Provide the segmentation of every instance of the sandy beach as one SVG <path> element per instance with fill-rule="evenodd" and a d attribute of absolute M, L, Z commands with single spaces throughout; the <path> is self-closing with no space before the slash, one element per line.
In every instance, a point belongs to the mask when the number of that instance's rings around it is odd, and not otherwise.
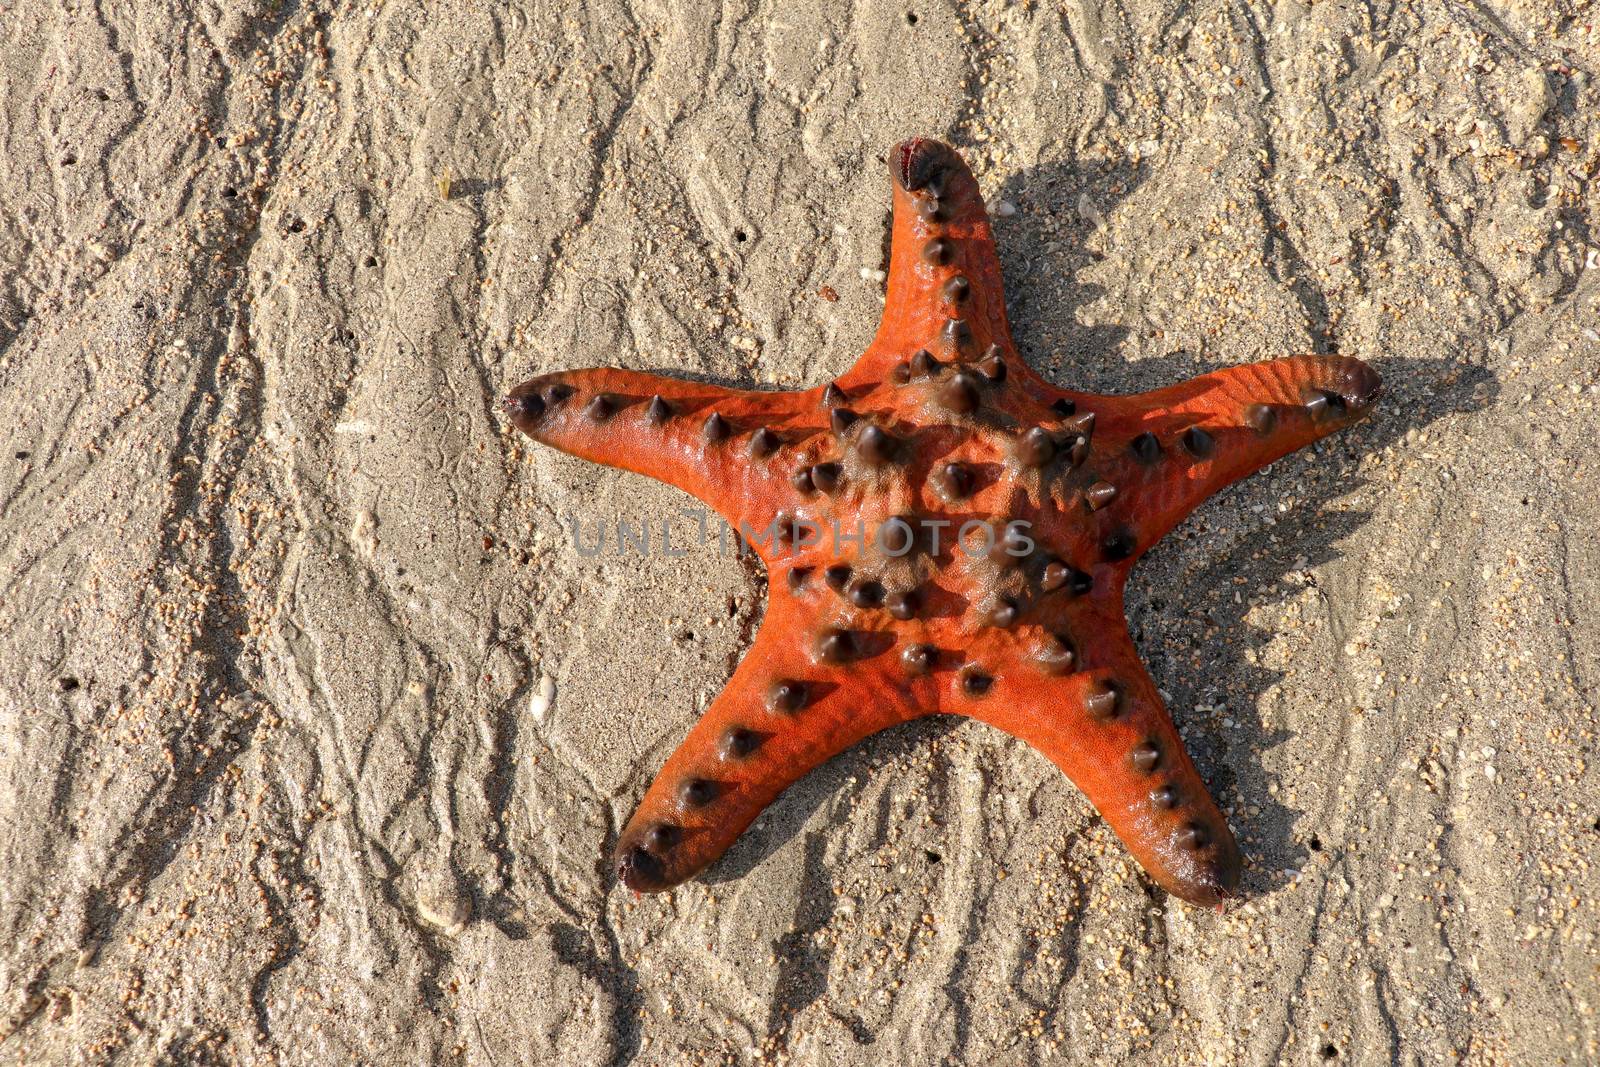
<path fill-rule="evenodd" d="M 1600 12 L 1585 0 L 1501 4 L 807 3 L 366 3 L 100 4 L 0 0 L 0 855 L 0 1063 L 165 1064 L 1580 1064 L 1600 1062 L 1600 193 Z M 845 370 L 871 338 L 883 305 L 890 146 L 919 134 L 960 148 L 989 201 L 1018 349 L 1055 384 L 1105 393 L 1139 392 L 1231 365 L 1309 351 L 1357 356 L 1382 371 L 1386 393 L 1374 416 L 1213 498 L 1138 565 L 1127 594 L 1131 630 L 1245 856 L 1244 899 L 1214 912 L 1156 890 L 1068 779 L 1022 742 L 962 718 L 926 719 L 873 737 L 794 785 L 706 874 L 664 896 L 617 888 L 605 857 L 657 769 L 728 679 L 763 616 L 763 568 L 689 536 L 683 554 L 577 551 L 568 519 L 693 524 L 696 501 L 680 491 L 529 443 L 499 408 L 505 389 L 545 371 L 613 365 L 749 388 L 808 389 Z"/>

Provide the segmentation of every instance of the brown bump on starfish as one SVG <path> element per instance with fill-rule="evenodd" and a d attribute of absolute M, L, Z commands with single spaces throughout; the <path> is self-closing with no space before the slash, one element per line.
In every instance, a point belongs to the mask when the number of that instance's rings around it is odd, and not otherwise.
<path fill-rule="evenodd" d="M 750 453 L 753 458 L 762 459 L 770 457 L 780 446 L 781 442 L 778 436 L 768 428 L 762 427 L 753 434 L 750 441 Z"/>
<path fill-rule="evenodd" d="M 789 589 L 793 592 L 797 592 L 804 588 L 807 584 L 813 568 L 808 566 L 797 566 L 788 571 L 787 582 Z"/>
<path fill-rule="evenodd" d="M 515 393 L 506 397 L 503 403 L 508 416 L 516 423 L 526 422 L 530 423 L 538 419 L 546 409 L 545 401 L 534 391 Z"/>
<path fill-rule="evenodd" d="M 849 591 L 849 599 L 856 607 L 864 609 L 876 608 L 883 604 L 886 594 L 883 585 L 875 579 L 866 579 L 855 584 Z"/>
<path fill-rule="evenodd" d="M 981 401 L 977 379 L 965 372 L 958 372 L 945 382 L 938 392 L 937 398 L 942 407 L 959 414 L 968 414 L 977 409 Z"/>
<path fill-rule="evenodd" d="M 613 415 L 616 409 L 615 399 L 605 394 L 596 394 L 585 408 L 585 413 L 592 419 L 596 421 L 605 421 Z"/>
<path fill-rule="evenodd" d="M 940 334 L 942 345 L 955 359 L 972 343 L 973 337 L 970 325 L 963 319 L 954 318 L 947 321 L 942 328 Z"/>
<path fill-rule="evenodd" d="M 713 412 L 705 421 L 702 428 L 705 439 L 710 442 L 720 442 L 726 440 L 731 432 L 731 428 L 725 419 L 718 412 Z"/>
<path fill-rule="evenodd" d="M 917 138 L 897 145 L 890 157 L 891 175 L 900 187 L 910 193 L 924 192 L 934 196 L 942 195 L 950 189 L 953 171 L 970 182 L 970 173 L 956 152 L 947 145 L 931 139 Z"/>
<path fill-rule="evenodd" d="M 952 256 L 952 244 L 944 239 L 936 238 L 923 245 L 922 256 L 923 260 L 931 265 L 940 266 L 947 264 Z"/>
<path fill-rule="evenodd" d="M 1081 595 L 1090 591 L 1093 585 L 1092 576 L 1058 559 L 1053 559 L 1046 563 L 1041 576 L 1041 589 L 1045 592 L 1053 592 L 1065 588 L 1073 595 Z"/>
<path fill-rule="evenodd" d="M 1160 810 L 1172 810 L 1178 807 L 1181 802 L 1182 796 L 1176 786 L 1169 783 L 1158 786 L 1152 790 L 1149 798 L 1152 805 Z"/>
<path fill-rule="evenodd" d="M 798 492 L 805 496 L 815 495 L 816 487 L 812 468 L 803 467 L 794 471 L 790 478 L 791 483 Z"/>
<path fill-rule="evenodd" d="M 852 631 L 836 628 L 830 628 L 824 630 L 818 637 L 816 645 L 816 655 L 819 661 L 828 665 L 843 665 L 857 658 L 860 652 L 860 645 L 856 636 Z"/>
<path fill-rule="evenodd" d="M 907 646 L 901 654 L 901 661 L 903 666 L 909 673 L 920 676 L 929 672 L 937 661 L 937 650 L 932 644 L 920 643 Z"/>
<path fill-rule="evenodd" d="M 991 344 L 984 356 L 978 363 L 978 369 L 990 382 L 997 385 L 1004 382 L 1007 376 L 1007 364 L 997 345 Z"/>
<path fill-rule="evenodd" d="M 825 462 L 813 465 L 810 469 L 810 477 L 812 485 L 822 492 L 832 494 L 837 488 L 840 480 L 841 468 L 838 463 L 830 462 Z"/>
<path fill-rule="evenodd" d="M 1146 431 L 1134 437 L 1130 443 L 1130 450 L 1139 461 L 1147 465 L 1155 463 L 1162 456 L 1163 451 L 1158 439 L 1153 433 Z"/>
<path fill-rule="evenodd" d="M 895 438 L 877 426 L 869 425 L 864 428 L 858 436 L 855 445 L 857 453 L 869 465 L 880 466 L 893 460 L 897 456 L 898 444 Z"/>
<path fill-rule="evenodd" d="M 767 703 L 770 710 L 778 713 L 792 714 L 802 709 L 806 703 L 808 692 L 805 683 L 793 680 L 781 680 L 773 684 L 769 691 Z"/>
<path fill-rule="evenodd" d="M 714 410 L 731 425 L 814 432 L 832 423 L 817 416 L 861 396 L 875 423 L 904 437 L 903 464 L 875 479 L 886 492 L 836 495 L 826 502 L 832 517 L 852 526 L 935 495 L 953 519 L 983 523 L 998 535 L 1002 514 L 1038 524 L 1062 558 L 1036 553 L 1009 575 L 954 550 L 917 558 L 914 578 L 927 601 L 910 624 L 882 617 L 860 632 L 830 629 L 858 610 L 849 603 L 811 595 L 805 572 L 758 544 L 777 582 L 761 630 L 729 684 L 669 758 L 619 838 L 614 870 L 635 890 L 662 890 L 693 875 L 716 858 L 790 782 L 872 732 L 926 714 L 955 709 L 1025 739 L 1073 779 L 1156 882 L 1182 899 L 1209 905 L 1233 895 L 1239 885 L 1239 850 L 1192 764 L 1126 631 L 1120 595 L 1130 567 L 1101 565 L 1133 559 L 1210 495 L 1239 478 L 1369 414 L 1382 389 L 1378 375 L 1356 359 L 1316 355 L 1232 368 L 1134 397 L 1057 391 L 1015 354 L 977 374 L 985 403 L 997 399 L 993 418 L 927 426 L 936 386 L 885 391 L 884 382 L 912 378 L 908 358 L 944 328 L 963 362 L 981 345 L 996 356 L 1013 351 L 993 238 L 974 178 L 951 148 L 919 138 L 892 152 L 894 211 L 888 290 L 878 333 L 856 364 L 825 390 L 789 393 L 743 391 L 622 370 L 565 371 L 532 379 L 513 390 L 512 422 L 531 438 L 580 457 L 647 474 L 698 495 L 734 525 L 796 521 L 807 497 L 748 449 L 706 448 L 700 419 Z M 1034 500 L 1041 478 L 1019 488 L 1008 468 L 1017 433 L 1041 423 L 1054 442 L 1059 466 L 1095 463 L 1096 477 L 1061 474 L 1078 491 L 1100 478 L 1119 487 L 1118 522 Z M 1047 630 L 985 631 L 981 661 L 973 657 L 972 616 L 949 605 L 979 604 L 1021 585 L 1030 611 L 1071 630 L 1073 661 L 1045 645 Z M 862 665 L 826 670 L 827 686 L 815 685 L 804 715 L 766 716 L 758 733 L 747 722 L 775 678 L 806 677 L 832 649 Z M 1180 453 L 1184 429 L 1203 426 L 1217 446 L 1205 463 L 1143 463 L 1135 440 L 1153 430 Z M 615 396 L 617 408 L 651 397 L 630 429 L 653 423 L 651 433 L 621 432 L 566 400 Z M 921 254 L 932 239 L 949 242 L 970 291 L 957 319 L 943 291 L 953 271 L 930 267 Z M 1084 712 L 1101 678 L 1114 678 L 1123 697 L 1116 717 L 1098 722 Z M 839 461 L 836 442 L 801 439 L 806 467 L 819 488 L 821 460 Z M 915 678 L 937 667 L 939 647 L 967 670 L 938 687 Z M 715 780 L 716 800 L 700 808 L 682 801 L 685 781 Z M 966 676 L 977 674 L 1005 685 L 1003 699 L 969 697 Z M 887 609 L 907 574 L 890 566 L 883 577 Z M 1159 763 L 1147 772 L 1136 766 L 1143 743 L 1155 746 Z M 1005 374 L 1015 387 L 1002 394 L 982 374 Z M 664 824 L 678 829 L 670 844 L 652 830 Z M 1093 578 L 1069 567 L 1068 558 L 1091 567 Z M 651 417 L 658 395 L 668 417 Z M 862 544 L 859 554 L 876 559 L 877 547 Z M 846 427 L 853 445 L 863 424 Z M 923 380 L 945 374 L 930 364 Z"/>
<path fill-rule="evenodd" d="M 749 757 L 760 747 L 762 740 L 760 735 L 750 730 L 736 727 L 724 732 L 719 748 L 721 756 L 726 760 L 737 760 Z"/>
<path fill-rule="evenodd" d="M 922 522 L 916 514 L 906 513 L 892 516 L 887 520 L 877 534 L 877 541 L 886 553 L 893 557 L 898 558 L 923 548 L 925 539 L 922 533 Z"/>
<path fill-rule="evenodd" d="M 995 538 L 988 554 L 991 561 L 1004 568 L 1015 568 L 1022 564 L 1036 544 L 1024 525 L 1016 520 L 1010 520 L 1005 524 L 997 538 Z"/>
<path fill-rule="evenodd" d="M 666 823 L 659 823 L 651 828 L 646 835 L 646 843 L 653 850 L 662 850 L 670 848 L 678 843 L 682 837 L 681 828 L 675 825 Z"/>
<path fill-rule="evenodd" d="M 701 778 L 692 778 L 683 782 L 679 792 L 681 802 L 686 808 L 703 808 L 717 798 L 719 790 L 717 782 Z"/>
<path fill-rule="evenodd" d="M 651 892 L 664 890 L 674 884 L 669 878 L 660 859 L 641 846 L 633 845 L 619 849 L 615 864 L 615 872 L 617 880 L 638 892 Z"/>
<path fill-rule="evenodd" d="M 1056 443 L 1047 431 L 1039 427 L 1033 427 L 1020 436 L 1017 441 L 1015 450 L 1017 458 L 1024 466 L 1037 468 L 1045 466 L 1055 457 L 1057 449 Z"/>
<path fill-rule="evenodd" d="M 1161 757 L 1161 751 L 1158 745 L 1152 741 L 1144 741 L 1135 746 L 1131 751 L 1129 757 L 1131 765 L 1138 771 L 1142 773 L 1150 773 L 1158 767 Z"/>
<path fill-rule="evenodd" d="M 1271 405 L 1259 403 L 1249 405 L 1245 410 L 1244 417 L 1245 423 L 1259 435 L 1264 436 L 1270 434 L 1277 426 L 1277 413 Z"/>
<path fill-rule="evenodd" d="M 922 348 L 912 355 L 910 362 L 910 369 L 912 374 L 921 379 L 937 374 L 941 366 L 940 362 L 926 349 Z"/>
<path fill-rule="evenodd" d="M 1101 481 L 1093 484 L 1085 490 L 1084 499 L 1090 511 L 1098 511 L 1109 505 L 1116 498 L 1118 491 L 1115 485 Z"/>
<path fill-rule="evenodd" d="M 657 393 L 652 398 L 647 407 L 646 412 L 647 421 L 655 425 L 659 425 L 665 422 L 673 413 L 672 406 Z"/>
<path fill-rule="evenodd" d="M 1064 674 L 1072 672 L 1076 664 L 1076 653 L 1071 641 L 1059 634 L 1046 633 L 1041 637 L 1036 658 L 1043 669 L 1052 674 Z"/>
<path fill-rule="evenodd" d="M 890 380 L 893 384 L 900 385 L 907 384 L 911 378 L 910 368 L 905 363 L 894 367 L 890 372 Z"/>
<path fill-rule="evenodd" d="M 1014 598 L 1007 596 L 1001 596 L 986 614 L 986 623 L 991 626 L 999 628 L 1008 628 L 1015 624 L 1020 614 L 1019 606 Z"/>
<path fill-rule="evenodd" d="M 980 669 L 970 668 L 963 671 L 960 677 L 962 692 L 971 697 L 980 697 L 986 695 L 992 687 L 994 680 L 993 676 Z"/>
<path fill-rule="evenodd" d="M 1126 527 L 1118 527 L 1103 538 L 1101 546 L 1103 556 L 1109 562 L 1120 562 L 1132 556 L 1137 548 L 1137 540 L 1132 530 Z"/>
<path fill-rule="evenodd" d="M 958 304 L 967 300 L 971 292 L 971 285 L 967 278 L 961 275 L 954 275 L 943 285 L 942 294 L 945 301 L 952 304 Z"/>
<path fill-rule="evenodd" d="M 784 545 L 790 545 L 794 543 L 798 533 L 795 516 L 786 511 L 780 511 L 774 518 L 771 528 L 775 530 L 775 536 L 778 542 Z"/>
<path fill-rule="evenodd" d="M 857 420 L 858 416 L 852 409 L 837 407 L 830 414 L 830 426 L 835 436 L 843 436 Z"/>
<path fill-rule="evenodd" d="M 1084 708 L 1092 718 L 1103 721 L 1113 719 L 1118 715 L 1122 705 L 1121 691 L 1115 682 L 1102 681 L 1092 684 L 1083 697 Z"/>
<path fill-rule="evenodd" d="M 1198 459 L 1209 458 L 1215 450 L 1215 440 L 1207 431 L 1200 427 L 1194 426 L 1186 430 L 1181 437 L 1181 441 L 1185 450 L 1192 456 Z"/>
<path fill-rule="evenodd" d="M 891 616 L 899 620 L 905 621 L 915 618 L 921 607 L 921 595 L 915 590 L 899 590 L 889 594 L 885 602 L 885 606 Z"/>
<path fill-rule="evenodd" d="M 952 500 L 961 500 L 970 495 L 974 485 L 974 478 L 969 468 L 959 463 L 951 462 L 940 466 L 937 477 L 937 487 L 946 498 Z"/>
<path fill-rule="evenodd" d="M 1337 393 L 1326 389 L 1314 388 L 1307 391 L 1305 406 L 1314 419 L 1319 421 L 1333 418 L 1343 415 L 1345 411 L 1345 399 Z"/>
<path fill-rule="evenodd" d="M 836 592 L 843 594 L 852 574 L 852 566 L 842 563 L 831 565 L 824 570 L 824 578 L 828 586 Z"/>

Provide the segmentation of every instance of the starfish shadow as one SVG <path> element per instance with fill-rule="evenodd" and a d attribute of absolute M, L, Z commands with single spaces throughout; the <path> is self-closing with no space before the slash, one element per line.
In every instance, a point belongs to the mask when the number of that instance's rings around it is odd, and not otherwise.
<path fill-rule="evenodd" d="M 995 234 L 1006 288 L 1007 310 L 1017 351 L 1043 376 L 1052 378 L 1052 364 L 1109 368 L 1112 376 L 1104 383 L 1076 381 L 1071 387 L 1109 392 L 1136 392 L 1170 382 L 1128 383 L 1125 364 L 1105 358 L 1122 346 L 1131 331 L 1124 323 L 1085 325 L 1077 321 L 1077 310 L 1099 298 L 1104 289 L 1079 278 L 1079 271 L 1105 257 L 1089 247 L 1089 238 L 1103 223 L 1103 216 L 1142 185 L 1148 169 L 1126 158 L 1108 163 L 1085 163 L 1082 168 L 1061 162 L 1026 169 L 1005 182 L 990 211 L 1002 203 L 1020 204 L 1027 210 L 1014 222 L 995 216 Z"/>

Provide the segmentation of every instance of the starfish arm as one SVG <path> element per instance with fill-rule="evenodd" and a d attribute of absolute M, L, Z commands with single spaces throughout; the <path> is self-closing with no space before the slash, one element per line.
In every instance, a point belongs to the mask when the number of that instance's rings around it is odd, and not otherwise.
<path fill-rule="evenodd" d="M 685 881 L 719 858 L 752 822 L 785 788 L 819 765 L 873 733 L 920 716 L 932 698 L 929 678 L 909 680 L 883 661 L 894 660 L 885 643 L 869 634 L 850 635 L 863 662 L 833 663 L 830 649 L 817 650 L 834 631 L 816 632 L 790 595 L 774 593 L 766 621 L 724 691 L 716 698 L 662 767 L 620 836 L 612 864 L 619 881 L 638 892 L 663 891 Z"/>
<path fill-rule="evenodd" d="M 1064 392 L 1080 412 L 1094 413 L 1093 445 L 1088 462 L 1096 477 L 1116 490 L 1111 505 L 1098 510 L 1097 525 L 1105 537 L 1122 538 L 1131 563 L 1211 495 L 1278 459 L 1365 417 L 1381 393 L 1380 375 L 1358 359 L 1330 356 L 1302 356 L 1233 367 L 1151 392 L 1121 398 Z"/>
<path fill-rule="evenodd" d="M 943 363 L 967 363 L 991 369 L 995 357 L 1018 378 L 1043 385 L 1032 370 L 1015 355 L 1008 325 L 999 260 L 987 210 L 975 178 L 959 154 L 939 142 L 918 138 L 897 146 L 890 152 L 893 216 L 886 303 L 875 339 L 853 368 L 839 379 L 844 388 L 879 382 L 922 350 Z"/>
<path fill-rule="evenodd" d="M 683 489 L 710 505 L 737 527 L 742 520 L 764 530 L 775 516 L 775 503 L 798 460 L 791 446 L 820 432 L 815 427 L 800 425 L 801 400 L 813 394 L 748 391 L 624 370 L 596 369 L 555 372 L 528 380 L 511 391 L 503 402 L 513 424 L 528 437 L 581 458 L 640 473 Z"/>
<path fill-rule="evenodd" d="M 1235 894 L 1239 883 L 1240 856 L 1235 839 L 1194 766 L 1125 626 L 1120 595 L 1080 603 L 1069 629 L 1085 636 L 1078 644 L 1073 673 L 1052 674 L 1027 661 L 999 674 L 982 700 L 967 700 L 965 713 L 1020 738 L 1054 762 L 1078 786 L 1152 878 L 1167 891 L 1193 903 L 1211 905 Z"/>

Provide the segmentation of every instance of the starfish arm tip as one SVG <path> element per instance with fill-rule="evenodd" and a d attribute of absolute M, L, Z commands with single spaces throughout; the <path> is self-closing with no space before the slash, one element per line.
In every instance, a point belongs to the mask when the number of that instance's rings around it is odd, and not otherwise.
<path fill-rule="evenodd" d="M 1241 856 L 1235 839 L 1225 823 L 1221 823 L 1221 833 L 1196 856 L 1185 855 L 1172 848 L 1163 849 L 1162 862 L 1147 863 L 1147 868 L 1160 886 L 1171 894 L 1197 906 L 1220 908 L 1228 902 L 1239 898 L 1242 868 Z"/>
<path fill-rule="evenodd" d="M 663 865 L 659 859 L 642 846 L 630 843 L 619 846 L 612 858 L 612 868 L 617 882 L 636 893 L 655 893 L 669 890 L 677 883 L 668 879 Z"/>

